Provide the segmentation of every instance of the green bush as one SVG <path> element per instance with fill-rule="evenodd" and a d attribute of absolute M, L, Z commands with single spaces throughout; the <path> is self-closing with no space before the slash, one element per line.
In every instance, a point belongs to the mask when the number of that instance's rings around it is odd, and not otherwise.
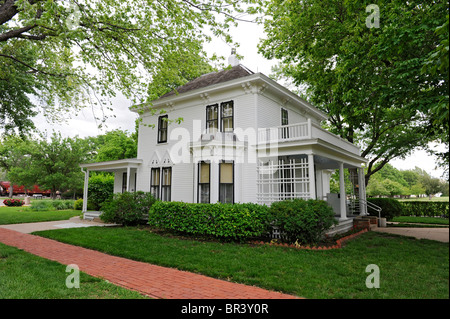
<path fill-rule="evenodd" d="M 105 175 L 97 174 L 99 175 L 94 175 L 89 178 L 88 195 L 89 193 L 89 202 L 94 205 L 93 210 L 99 210 L 103 203 L 112 199 L 114 190 L 114 176 L 110 175 Z"/>
<path fill-rule="evenodd" d="M 82 210 L 83 206 L 83 199 L 79 199 L 74 202 L 72 202 L 73 204 L 72 208 L 75 210 Z M 87 210 L 94 211 L 98 210 L 96 206 L 89 200 L 88 201 Z"/>
<path fill-rule="evenodd" d="M 280 232 L 282 240 L 290 242 L 296 242 L 303 244 L 308 244 L 317 243 L 322 237 L 324 232 L 337 223 L 332 209 L 325 201 L 309 199 L 310 200 L 298 199 L 291 199 L 272 203 L 269 212 L 269 217 L 272 222 L 273 226 L 278 228 Z"/>
<path fill-rule="evenodd" d="M 52 201 L 46 200 L 40 200 L 38 201 L 33 201 L 32 200 L 30 209 L 34 211 L 46 211 L 55 210 L 55 208 L 53 205 Z"/>
<path fill-rule="evenodd" d="M 210 204 L 203 203 L 199 204 L 179 202 L 165 202 L 159 201 L 154 204 L 149 213 L 149 224 L 160 229 L 173 231 L 200 236 L 209 236 L 226 240 L 242 240 L 267 234 L 269 224 L 267 219 L 268 215 L 268 207 L 264 205 L 259 205 L 250 203 L 236 204 L 224 204 L 220 203 Z"/>
<path fill-rule="evenodd" d="M 395 217 L 401 216 L 403 208 L 401 204 L 398 200 L 391 198 L 370 198 L 366 200 L 382 208 L 381 214 L 381 217 L 386 218 L 386 220 L 390 221 L 391 220 Z M 374 211 L 374 210 L 369 208 L 368 211 L 370 215 L 377 216 L 378 218 L 378 212 Z"/>
<path fill-rule="evenodd" d="M 148 216 L 149 210 L 156 201 L 156 200 L 150 193 L 139 191 L 137 192 L 127 192 L 115 194 L 111 200 L 104 202 L 101 207 L 102 213 L 100 217 L 104 222 L 114 223 L 124 225 L 135 225 L 145 223 L 145 220 Z"/>
<path fill-rule="evenodd" d="M 402 207 L 402 216 L 415 216 L 436 217 L 442 217 L 449 218 L 449 202 L 420 201 L 405 201 L 400 203 Z"/>
<path fill-rule="evenodd" d="M 54 200 L 56 201 L 52 201 L 52 206 L 57 210 L 64 210 L 73 209 L 74 205 L 74 201 L 70 200 Z"/>
<path fill-rule="evenodd" d="M 76 210 L 82 210 L 83 206 L 83 199 L 79 199 L 75 201 L 74 204 L 73 209 Z"/>

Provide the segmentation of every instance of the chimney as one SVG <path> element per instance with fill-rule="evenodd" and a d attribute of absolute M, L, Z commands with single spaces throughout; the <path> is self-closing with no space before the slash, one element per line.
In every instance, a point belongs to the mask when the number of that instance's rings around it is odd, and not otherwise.
<path fill-rule="evenodd" d="M 228 59 L 229 65 L 233 66 L 232 67 L 236 66 L 240 64 L 240 62 L 236 55 L 236 50 L 234 47 L 231 52 L 231 54 Z"/>

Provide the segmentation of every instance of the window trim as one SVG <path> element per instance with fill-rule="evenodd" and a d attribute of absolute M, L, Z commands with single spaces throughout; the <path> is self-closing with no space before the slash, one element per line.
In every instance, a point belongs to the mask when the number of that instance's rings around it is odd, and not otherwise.
<path fill-rule="evenodd" d="M 227 133 L 231 133 L 234 132 L 234 101 L 232 100 L 224 102 L 223 101 L 220 105 L 220 132 Z M 224 117 L 223 114 L 223 107 L 225 104 L 229 104 L 230 102 L 232 109 L 232 114 L 233 115 Z M 228 119 L 231 118 L 232 127 L 232 131 L 226 132 L 225 132 L 223 122 L 224 124 L 224 119 Z"/>
<path fill-rule="evenodd" d="M 216 126 L 217 132 L 220 132 L 220 126 L 219 128 L 220 123 L 219 122 L 220 112 L 220 108 L 218 103 L 214 104 L 208 105 L 206 107 L 206 131 L 208 134 L 212 134 L 213 133 L 209 131 L 208 123 L 212 122 L 216 122 Z M 212 108 L 216 108 L 217 110 L 217 118 L 215 119 L 210 119 L 208 118 L 209 114 L 209 109 Z"/>
<path fill-rule="evenodd" d="M 168 119 L 168 115 L 166 114 L 167 115 L 162 115 L 158 117 L 158 125 L 157 140 L 158 144 L 165 143 L 167 143 L 168 135 L 168 121 L 162 119 L 164 118 Z M 162 140 L 161 137 L 162 133 L 160 132 L 165 131 L 165 140 Z M 161 127 L 162 122 L 164 122 L 166 123 L 166 127 L 165 128 Z"/>
<path fill-rule="evenodd" d="M 171 166 L 161 167 L 160 170 L 160 176 L 161 180 L 160 183 L 160 198 L 162 201 L 163 193 L 163 187 L 168 187 L 170 191 L 169 197 L 167 201 L 167 202 L 171 202 L 172 194 L 172 168 Z M 169 169 L 170 171 L 170 178 L 169 185 L 163 185 L 163 172 L 165 169 Z"/>
<path fill-rule="evenodd" d="M 218 201 L 221 202 L 222 202 L 220 196 L 221 198 L 221 191 L 220 193 L 221 186 L 222 184 L 225 185 L 232 185 L 233 190 L 232 191 L 232 202 L 230 203 L 234 204 L 235 202 L 235 161 L 233 160 L 222 160 L 219 162 L 219 166 L 218 185 L 219 186 L 218 193 Z M 232 164 L 232 183 L 225 183 L 221 183 L 221 164 Z"/>
<path fill-rule="evenodd" d="M 150 191 L 155 198 L 160 199 L 161 195 L 160 194 L 161 174 L 160 169 L 159 167 L 153 167 L 152 169 L 151 167 L 150 182 Z M 158 171 L 158 175 L 159 175 L 157 180 L 158 184 L 157 185 L 153 185 L 153 177 L 154 171 Z M 157 188 L 157 196 L 153 195 L 153 189 L 156 188 Z"/>
<path fill-rule="evenodd" d="M 197 203 L 204 203 L 200 201 L 201 197 L 200 189 L 200 185 L 207 184 L 209 185 L 208 203 L 211 203 L 211 162 L 207 161 L 200 161 L 198 162 L 197 186 Z M 200 182 L 201 170 L 201 164 L 208 164 L 209 166 L 209 179 L 208 183 L 202 183 Z"/>

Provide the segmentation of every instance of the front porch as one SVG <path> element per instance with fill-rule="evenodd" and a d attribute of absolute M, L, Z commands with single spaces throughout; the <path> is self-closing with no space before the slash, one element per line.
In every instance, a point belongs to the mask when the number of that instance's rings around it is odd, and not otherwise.
<path fill-rule="evenodd" d="M 82 171 L 85 175 L 84 183 L 83 204 L 82 212 L 85 219 L 93 219 L 100 216 L 101 212 L 92 211 L 88 212 L 87 208 L 89 192 L 88 194 L 90 172 L 109 172 L 115 174 L 114 193 L 133 191 L 136 191 L 137 175 L 137 170 L 143 162 L 141 159 L 125 159 L 121 160 L 83 164 L 80 165 Z"/>
<path fill-rule="evenodd" d="M 308 120 L 307 122 L 270 128 L 260 129 L 258 133 L 258 142 L 255 146 L 258 153 L 257 203 L 269 205 L 273 202 L 290 198 L 319 199 L 327 201 L 332 208 L 341 224 L 350 224 L 349 220 L 354 216 L 367 214 L 367 209 L 364 174 L 364 166 L 367 160 L 360 156 L 360 151 L 358 147 L 325 130 Z M 339 174 L 339 191 L 335 193 L 330 193 L 330 184 L 331 174 L 337 170 Z"/>

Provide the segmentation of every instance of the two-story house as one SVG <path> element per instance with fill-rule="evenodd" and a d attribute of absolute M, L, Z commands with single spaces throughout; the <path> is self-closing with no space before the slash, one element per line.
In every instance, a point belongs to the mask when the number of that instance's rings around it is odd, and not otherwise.
<path fill-rule="evenodd" d="M 232 55 L 230 67 L 221 71 L 204 75 L 146 105 L 129 108 L 136 113 L 139 108 L 142 122 L 139 128 L 138 151 L 137 158 L 124 160 L 80 165 L 86 172 L 84 198 L 88 197 L 87 186 L 90 171 L 109 171 L 115 173 L 115 192 L 132 191 L 138 190 L 150 192 L 163 201 L 180 201 L 198 203 L 225 203 L 250 202 L 266 204 L 289 198 L 310 198 L 327 200 L 333 208 L 341 223 L 349 220 L 348 195 L 359 200 L 351 213 L 366 214 L 363 164 L 367 161 L 362 158 L 358 147 L 321 128 L 321 123 L 327 119 L 327 115 L 284 87 L 261 73 L 255 73 L 240 65 Z M 339 194 L 330 194 L 330 174 L 339 169 L 340 189 Z M 349 169 L 354 192 L 346 195 L 344 169 Z M 84 213 L 87 207 L 84 200 Z"/>

